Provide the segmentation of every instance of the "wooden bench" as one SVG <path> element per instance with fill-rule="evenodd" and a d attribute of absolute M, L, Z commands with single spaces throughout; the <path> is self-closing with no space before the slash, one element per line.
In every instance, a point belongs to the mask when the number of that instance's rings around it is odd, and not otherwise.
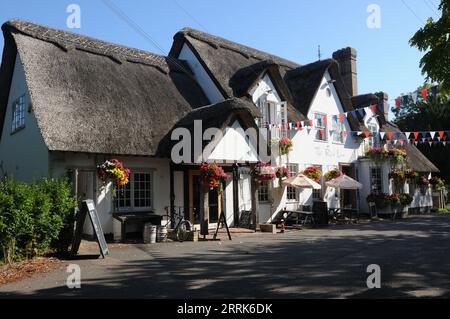
<path fill-rule="evenodd" d="M 141 224 L 141 228 L 143 229 L 144 224 L 149 222 L 155 225 L 161 225 L 162 216 L 158 215 L 153 212 L 119 212 L 113 214 L 113 218 L 117 220 L 121 223 L 121 237 L 120 241 L 125 242 L 126 238 L 127 230 L 126 232 L 127 226 L 131 223 L 136 223 Z"/>

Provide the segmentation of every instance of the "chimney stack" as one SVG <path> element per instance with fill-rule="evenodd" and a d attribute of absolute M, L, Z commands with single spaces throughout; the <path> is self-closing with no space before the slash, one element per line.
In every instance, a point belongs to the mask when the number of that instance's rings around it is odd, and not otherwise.
<path fill-rule="evenodd" d="M 380 103 L 385 102 L 383 103 L 384 107 L 383 112 L 384 120 L 386 123 L 389 119 L 389 106 L 387 102 L 389 98 L 387 93 L 383 92 L 378 92 L 374 94 L 379 98 Z"/>
<path fill-rule="evenodd" d="M 358 95 L 357 76 L 356 61 L 357 57 L 357 53 L 355 49 L 350 47 L 346 47 L 333 53 L 332 58 L 338 62 L 340 67 L 340 72 L 342 77 L 344 81 L 345 86 L 350 96 L 354 96 Z"/>

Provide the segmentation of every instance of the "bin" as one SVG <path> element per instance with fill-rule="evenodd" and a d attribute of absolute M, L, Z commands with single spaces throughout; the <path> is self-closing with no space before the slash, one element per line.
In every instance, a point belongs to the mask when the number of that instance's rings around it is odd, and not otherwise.
<path fill-rule="evenodd" d="M 146 223 L 144 226 L 143 235 L 143 242 L 146 244 L 151 244 L 156 243 L 157 226 L 154 225 L 150 223 Z"/>

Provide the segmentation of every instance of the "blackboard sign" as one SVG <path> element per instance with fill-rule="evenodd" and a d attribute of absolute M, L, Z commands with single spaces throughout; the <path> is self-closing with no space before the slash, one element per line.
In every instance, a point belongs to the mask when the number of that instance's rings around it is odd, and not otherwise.
<path fill-rule="evenodd" d="M 93 200 L 84 200 L 80 211 L 77 216 L 76 224 L 76 228 L 71 250 L 72 256 L 76 255 L 80 246 L 84 223 L 86 218 L 86 215 L 89 214 L 89 218 L 91 222 L 92 226 L 94 230 L 95 237 L 98 243 L 102 257 L 104 258 L 109 251 L 107 245 L 103 232 L 98 214 L 94 204 Z"/>
<path fill-rule="evenodd" d="M 244 210 L 244 211 L 241 212 L 241 214 L 239 222 L 239 227 L 246 228 L 250 228 L 250 227 L 252 224 L 252 213 L 253 212 Z"/>

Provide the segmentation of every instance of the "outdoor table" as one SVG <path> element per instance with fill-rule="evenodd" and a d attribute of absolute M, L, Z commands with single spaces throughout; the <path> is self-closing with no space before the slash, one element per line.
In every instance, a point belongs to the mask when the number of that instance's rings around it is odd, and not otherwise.
<path fill-rule="evenodd" d="M 330 217 L 334 217 L 339 218 L 337 217 L 342 216 L 345 218 L 348 213 L 350 220 L 354 219 L 353 218 L 353 215 L 356 214 L 357 218 L 358 221 L 359 219 L 358 209 L 346 208 L 329 208 L 328 212 Z"/>
<path fill-rule="evenodd" d="M 309 221 L 311 225 L 315 224 L 314 213 L 309 211 L 289 210 L 285 210 L 282 217 L 286 219 L 293 215 L 297 215 L 297 223 L 299 223 L 300 218 L 298 217 L 304 216 L 302 224 L 306 224 Z"/>

